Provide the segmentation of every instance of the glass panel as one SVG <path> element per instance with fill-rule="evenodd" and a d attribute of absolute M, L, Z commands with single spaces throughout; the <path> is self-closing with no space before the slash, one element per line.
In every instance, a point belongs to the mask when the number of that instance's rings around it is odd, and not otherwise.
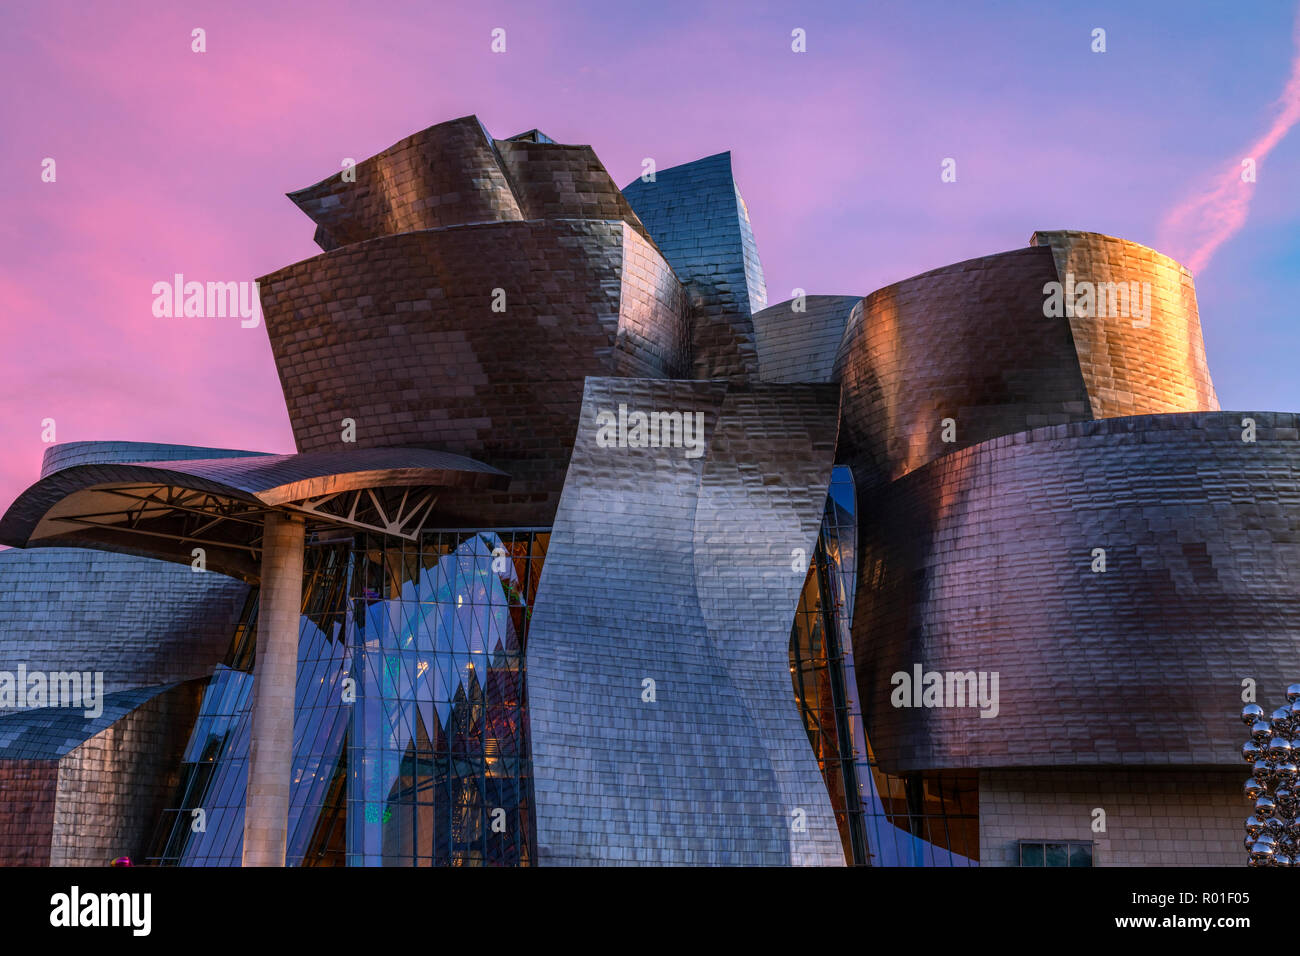
<path fill-rule="evenodd" d="M 547 532 L 428 531 L 419 542 L 361 534 L 350 544 L 309 545 L 305 554 L 287 862 L 291 865 L 527 865 L 531 860 L 530 773 L 523 648 L 548 536 Z M 241 858 L 252 678 L 256 646 L 257 593 L 253 590 L 235 633 L 227 661 L 209 680 L 184 758 L 179 793 L 160 821 L 153 862 L 183 865 L 237 865 Z M 201 808 L 206 825 L 196 833 L 190 823 Z M 355 698 L 345 699 L 345 680 Z"/>

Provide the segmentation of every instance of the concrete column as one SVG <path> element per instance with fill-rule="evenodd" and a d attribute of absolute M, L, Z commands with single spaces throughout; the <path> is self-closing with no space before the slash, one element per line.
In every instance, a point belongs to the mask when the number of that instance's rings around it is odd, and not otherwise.
<path fill-rule="evenodd" d="M 306 525 L 301 517 L 277 512 L 267 515 L 263 539 L 260 597 L 254 674 L 250 752 L 242 861 L 244 866 L 285 866 L 294 722 L 294 708 Z"/>

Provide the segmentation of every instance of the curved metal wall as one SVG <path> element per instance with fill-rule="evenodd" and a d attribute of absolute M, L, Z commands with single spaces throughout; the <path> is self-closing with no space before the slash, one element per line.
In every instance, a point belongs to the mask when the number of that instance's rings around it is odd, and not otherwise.
<path fill-rule="evenodd" d="M 758 363 L 752 314 L 768 306 L 765 281 L 747 209 L 732 173 L 731 154 L 726 152 L 667 169 L 657 170 L 653 181 L 638 179 L 623 188 L 624 195 L 689 293 L 694 319 L 692 326 L 693 379 L 730 378 L 741 382 L 757 377 Z"/>
<path fill-rule="evenodd" d="M 850 320 L 834 369 L 843 386 L 843 448 L 840 459 L 853 465 L 860 491 L 900 477 L 944 454 L 999 436 L 1053 424 L 1158 412 L 1211 411 L 1219 408 L 1206 363 L 1191 275 L 1173 260 L 1138 244 L 1092 232 L 1037 232 L 1030 247 L 959 263 L 908 279 L 872 293 Z M 1071 289 L 1096 288 L 1092 309 L 1103 299 L 1128 315 L 1045 315 L 1049 283 L 1067 283 Z M 1107 283 L 1148 294 L 1111 303 Z M 955 423 L 955 440 L 944 442 L 941 421 L 948 417 Z"/>
<path fill-rule="evenodd" d="M 625 221 L 645 239 L 649 234 L 590 146 L 516 140 L 496 140 L 495 144 L 503 167 L 526 219 L 580 219 Z"/>
<path fill-rule="evenodd" d="M 542 864 L 843 864 L 843 854 L 830 803 L 798 714 L 788 674 L 790 629 L 806 571 L 792 565 L 793 549 L 813 554 L 830 474 L 836 411 L 834 387 L 784 386 L 729 393 L 724 383 L 589 378 L 574 453 L 544 567 L 528 644 L 528 679 L 539 859 Z M 631 410 L 702 413 L 708 450 L 692 459 L 679 449 L 599 447 L 596 414 L 622 404 Z M 654 681 L 654 700 L 645 699 L 647 678 Z M 806 830 L 793 828 L 796 815 L 806 820 Z"/>
<path fill-rule="evenodd" d="M 755 313 L 752 318 L 756 337 L 760 381 L 778 383 L 806 383 L 834 381 L 834 366 L 837 353 L 850 317 L 863 301 L 859 296 L 807 295 L 800 311 L 795 311 L 795 300 L 788 300 Z"/>
<path fill-rule="evenodd" d="M 261 452 L 161 443 L 126 441 L 78 441 L 52 445 L 44 452 L 40 476 L 44 478 L 57 471 L 74 466 L 89 464 L 179 461 L 222 458 L 251 457 L 266 454 Z"/>
<path fill-rule="evenodd" d="M 464 498 L 463 520 L 470 525 L 519 526 L 549 524 L 562 487 L 586 375 L 674 377 L 687 366 L 686 303 L 680 286 L 653 246 L 622 221 L 559 220 L 488 224 L 402 234 L 347 247 L 293 265 L 261 280 L 263 309 L 299 451 L 344 450 L 350 447 L 418 445 L 478 456 L 513 476 L 508 491 L 439 498 L 449 521 Z M 345 417 L 356 421 L 356 445 L 341 442 Z M 500 288 L 505 311 L 492 311 Z"/>
<path fill-rule="evenodd" d="M 884 481 L 895 479 L 946 453 L 1002 434 L 1093 417 L 1066 319 L 1044 318 L 1042 286 L 1057 279 L 1054 262 L 1047 248 L 1027 248 L 958 263 L 908 279 L 872 293 L 854 313 L 839 350 L 835 370 L 843 388 L 840 460 L 852 466 L 860 494 Z M 955 420 L 955 442 L 944 442 L 943 419 Z"/>
<path fill-rule="evenodd" d="M 1285 686 L 1300 668 L 1300 415 L 1226 412 L 1146 416 L 1063 425 L 1000 438 L 945 456 L 860 501 L 860 577 L 852 636 L 869 738 L 882 767 L 892 771 L 977 767 L 1124 765 L 1239 766 L 1241 681 L 1251 677 L 1263 688 Z M 920 664 L 927 671 L 999 673 L 998 716 L 982 718 L 977 707 L 893 707 L 891 678 Z M 1257 441 L 1242 442 L 1244 415 L 1257 421 Z M 1093 572 L 1096 548 L 1105 549 L 1106 571 Z"/>
<path fill-rule="evenodd" d="M 344 180 L 344 169 L 314 185 L 289 194 L 289 198 L 318 225 L 316 241 L 325 250 L 393 234 L 467 224 L 538 219 L 589 219 L 626 221 L 646 239 L 648 234 L 590 146 L 521 139 L 493 140 L 476 116 L 471 115 L 429 127 L 356 164 Z"/>
<path fill-rule="evenodd" d="M 527 219 L 499 163 L 492 139 L 476 117 L 471 115 L 432 126 L 408 137 L 354 167 L 352 180 L 343 179 L 343 169 L 316 184 L 289 194 L 289 198 L 317 224 L 316 243 L 326 250 L 395 233 L 472 223 Z"/>
<path fill-rule="evenodd" d="M 248 585 L 215 572 L 196 573 L 189 567 L 153 559 L 80 548 L 39 548 L 0 551 L 0 671 L 16 672 L 20 663 L 30 671 L 102 671 L 105 693 L 186 680 L 209 675 L 227 652 L 248 592 Z"/>
<path fill-rule="evenodd" d="M 1141 244 L 1101 234 L 1077 231 L 1037 231 L 1031 239 L 1032 244 L 1051 248 L 1061 282 L 1071 275 L 1073 282 L 1137 284 L 1139 289 L 1149 290 L 1148 312 L 1138 315 L 1130 303 L 1129 314 L 1070 318 L 1070 324 L 1095 418 L 1184 411 L 1219 410 L 1219 402 L 1208 370 L 1192 274 L 1173 259 Z"/>

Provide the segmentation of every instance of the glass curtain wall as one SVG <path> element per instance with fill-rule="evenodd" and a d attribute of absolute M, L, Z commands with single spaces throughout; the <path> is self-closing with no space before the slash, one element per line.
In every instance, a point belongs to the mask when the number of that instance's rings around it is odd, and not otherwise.
<path fill-rule="evenodd" d="M 865 732 L 854 665 L 851 629 L 856 581 L 856 507 L 852 474 L 846 466 L 834 467 L 821 531 L 795 617 L 790 643 L 790 668 L 795 697 L 834 810 L 849 865 L 904 866 L 978 866 L 978 776 L 972 772 L 894 775 L 879 770 Z"/>
<path fill-rule="evenodd" d="M 309 544 L 306 553 L 298 667 L 287 864 L 292 865 L 528 865 L 532 859 L 531 781 L 524 682 L 524 652 L 528 624 L 549 536 L 545 530 L 487 531 L 427 531 L 418 542 L 362 534 L 342 542 Z M 257 590 L 251 592 L 227 658 L 210 679 L 182 766 L 177 797 L 160 822 L 151 861 L 167 865 L 238 865 L 241 857 L 253 666 L 256 652 Z"/>

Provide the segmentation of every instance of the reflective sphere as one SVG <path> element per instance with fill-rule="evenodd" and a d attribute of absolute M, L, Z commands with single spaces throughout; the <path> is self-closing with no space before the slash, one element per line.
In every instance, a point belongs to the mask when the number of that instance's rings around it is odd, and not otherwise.
<path fill-rule="evenodd" d="M 1272 865 L 1275 853 L 1274 844 L 1270 837 L 1264 836 L 1253 844 L 1250 853 L 1250 860 L 1253 865 Z"/>
<path fill-rule="evenodd" d="M 1247 779 L 1243 787 L 1243 792 L 1248 799 L 1253 800 L 1262 795 L 1265 791 L 1264 786 L 1252 777 Z"/>
<path fill-rule="evenodd" d="M 1268 795 L 1261 795 L 1255 801 L 1255 809 L 1256 815 L 1267 820 L 1275 815 L 1276 809 L 1276 805 L 1274 800 Z"/>
<path fill-rule="evenodd" d="M 1263 718 L 1264 712 L 1261 706 L 1255 703 L 1244 705 L 1241 715 L 1242 722 L 1248 726 Z"/>
<path fill-rule="evenodd" d="M 1252 770 L 1252 774 L 1254 778 L 1262 783 L 1267 782 L 1273 775 L 1273 768 L 1267 761 L 1261 760 L 1257 760 L 1254 764 Z"/>
<path fill-rule="evenodd" d="M 1248 838 L 1248 842 L 1252 842 L 1265 830 L 1265 820 L 1257 816 L 1251 816 L 1245 822 L 1245 831 Z"/>
<path fill-rule="evenodd" d="M 1273 735 L 1273 729 L 1271 723 L 1264 720 L 1258 720 L 1252 724 L 1250 734 L 1252 740 L 1259 744 L 1263 744 L 1269 740 Z"/>
<path fill-rule="evenodd" d="M 1266 749 L 1267 759 L 1279 763 L 1285 763 L 1290 760 L 1292 752 L 1292 746 L 1290 741 L 1283 737 L 1275 736 L 1270 740 Z"/>
<path fill-rule="evenodd" d="M 1286 693 L 1287 700 L 1293 702 L 1300 700 L 1300 683 L 1295 683 L 1288 686 Z"/>
<path fill-rule="evenodd" d="M 1253 740 L 1245 743 L 1242 748 L 1242 754 L 1243 758 L 1247 763 L 1251 763 L 1262 758 L 1263 754 L 1260 745 L 1255 743 Z"/>
<path fill-rule="evenodd" d="M 1294 758 L 1273 767 L 1279 781 L 1289 787 L 1294 785 L 1300 775 L 1300 767 L 1295 763 Z"/>

